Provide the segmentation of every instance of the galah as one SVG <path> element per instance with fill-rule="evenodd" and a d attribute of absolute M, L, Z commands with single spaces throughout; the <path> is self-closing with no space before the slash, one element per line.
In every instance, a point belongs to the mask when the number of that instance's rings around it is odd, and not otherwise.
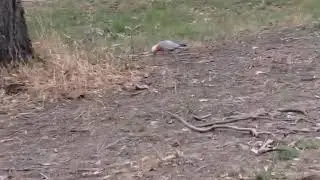
<path fill-rule="evenodd" d="M 154 45 L 151 50 L 153 54 L 155 54 L 160 51 L 170 52 L 175 50 L 178 49 L 184 49 L 187 45 L 183 43 L 175 42 L 177 41 L 168 40 L 165 40 L 161 41 Z"/>

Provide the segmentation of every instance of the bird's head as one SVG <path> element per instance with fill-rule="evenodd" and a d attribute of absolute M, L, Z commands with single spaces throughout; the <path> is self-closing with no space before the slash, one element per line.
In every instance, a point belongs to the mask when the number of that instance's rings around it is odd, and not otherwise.
<path fill-rule="evenodd" d="M 160 51 L 161 48 L 160 48 L 159 44 L 157 44 L 151 47 L 153 48 L 151 50 L 153 54 L 155 54 L 159 51 Z"/>

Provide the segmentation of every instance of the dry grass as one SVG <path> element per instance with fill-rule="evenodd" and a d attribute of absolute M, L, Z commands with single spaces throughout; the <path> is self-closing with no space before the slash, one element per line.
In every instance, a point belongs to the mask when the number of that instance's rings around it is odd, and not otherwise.
<path fill-rule="evenodd" d="M 103 59 L 99 55 L 99 60 L 95 62 L 87 55 L 91 55 L 85 49 L 75 42 L 71 49 L 69 45 L 64 44 L 56 35 L 55 37 L 45 38 L 33 43 L 33 45 L 42 60 L 19 66 L 12 68 L 1 68 L 0 71 L 1 78 L 0 78 L 2 90 L 0 95 L 1 99 L 0 104 L 2 104 L 0 110 L 6 112 L 10 110 L 16 110 L 24 107 L 31 102 L 40 102 L 41 107 L 46 102 L 53 102 L 64 99 L 74 99 L 93 94 L 98 94 L 102 95 L 109 90 L 114 88 L 122 84 L 126 81 L 130 81 L 134 74 L 139 72 L 133 69 L 130 70 L 115 66 L 114 61 L 115 57 L 110 53 L 105 53 Z"/>

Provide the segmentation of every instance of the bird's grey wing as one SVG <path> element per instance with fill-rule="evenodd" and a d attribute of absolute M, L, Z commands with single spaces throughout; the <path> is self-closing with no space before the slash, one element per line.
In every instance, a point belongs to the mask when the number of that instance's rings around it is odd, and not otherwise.
<path fill-rule="evenodd" d="M 186 47 L 187 45 L 188 44 L 184 43 L 178 41 L 174 41 L 175 43 L 180 45 L 182 47 Z"/>
<path fill-rule="evenodd" d="M 181 41 L 172 40 L 168 40 L 166 41 L 170 41 L 170 42 L 182 47 L 184 47 L 188 45 L 185 43 L 179 42 Z"/>
<path fill-rule="evenodd" d="M 169 50 L 174 49 L 180 46 L 178 45 L 180 44 L 177 44 L 172 41 L 168 40 L 163 40 L 165 41 L 162 41 L 159 43 L 160 47 L 167 49 L 171 49 Z"/>

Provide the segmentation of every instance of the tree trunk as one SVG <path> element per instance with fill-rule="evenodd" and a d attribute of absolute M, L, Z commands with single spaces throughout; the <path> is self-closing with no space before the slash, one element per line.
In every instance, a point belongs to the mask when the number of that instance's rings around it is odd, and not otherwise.
<path fill-rule="evenodd" d="M 0 64 L 7 64 L 11 62 L 19 62 L 27 60 L 31 58 L 33 54 L 33 50 L 27 27 L 24 16 L 24 10 L 22 5 L 21 0 L 0 0 Z"/>

